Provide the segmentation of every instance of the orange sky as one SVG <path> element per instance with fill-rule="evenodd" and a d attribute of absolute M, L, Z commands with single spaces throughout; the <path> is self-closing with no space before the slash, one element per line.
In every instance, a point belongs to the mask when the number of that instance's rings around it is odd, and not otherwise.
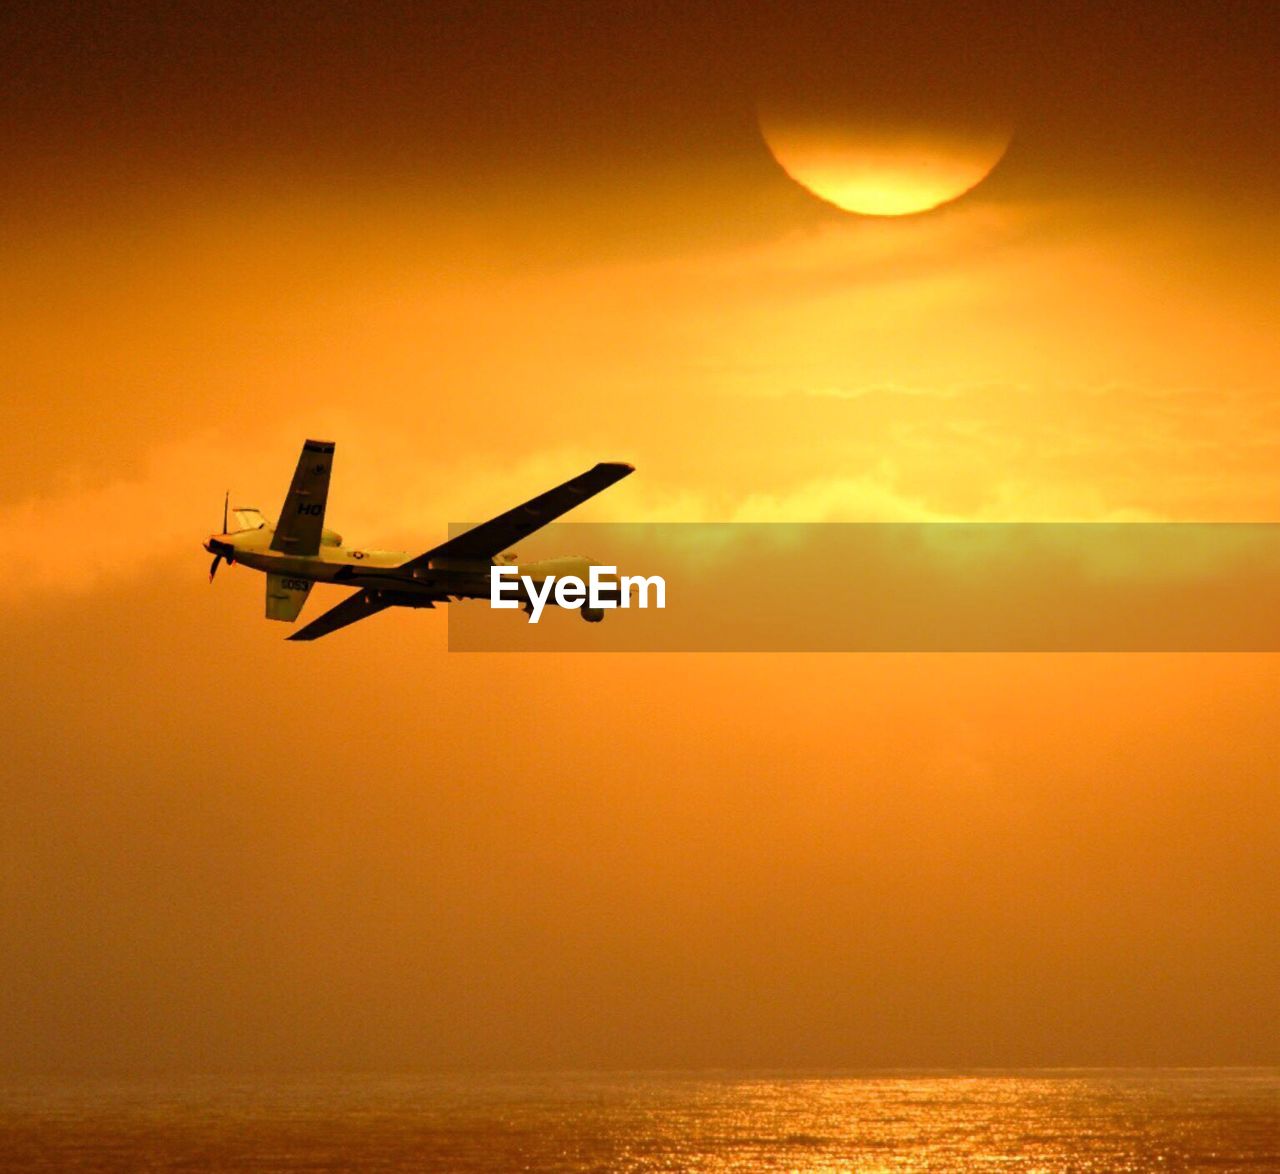
<path fill-rule="evenodd" d="M 395 611 L 314 645 L 291 646 L 262 618 L 262 579 L 232 567 L 209 589 L 201 541 L 219 521 L 222 490 L 274 516 L 304 436 L 338 441 L 329 523 L 359 544 L 426 549 L 456 520 L 488 516 L 600 459 L 629 460 L 638 473 L 581 512 L 594 520 L 1273 519 L 1277 517 L 1276 173 L 1258 111 L 1275 109 L 1266 7 L 1190 10 L 1175 24 L 1124 12 L 1070 33 L 989 12 L 932 36 L 884 11 L 815 5 L 785 39 L 762 9 L 721 5 L 605 17 L 588 5 L 441 7 L 442 15 L 266 17 L 232 5 L 219 18 L 69 9 L 42 23 L 6 17 L 14 64 L 0 107 L 16 156 L 0 202 L 3 397 L 0 526 L 14 550 L 0 638 L 9 677 L 2 828 L 0 1063 L 11 1069 L 285 1066 L 1276 1063 L 1280 978 L 1274 656 L 463 656 L 446 654 L 443 613 Z M 993 177 L 951 208 L 895 222 L 847 218 L 805 195 L 772 162 L 753 121 L 773 69 L 836 48 L 875 77 L 916 69 L 925 98 L 966 77 L 948 46 L 964 35 L 1015 116 L 1015 141 Z"/>

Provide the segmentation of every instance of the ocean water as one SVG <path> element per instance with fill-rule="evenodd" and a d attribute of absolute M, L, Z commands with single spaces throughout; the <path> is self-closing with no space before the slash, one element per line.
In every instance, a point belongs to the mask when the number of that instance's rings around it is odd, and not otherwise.
<path fill-rule="evenodd" d="M 0 1169 L 27 1171 L 503 1171 L 1087 1171 L 1280 1170 L 1280 1069 L 993 1071 L 987 1072 L 752 1073 L 748 1072 L 357 1076 L 8 1081 L 0 1090 Z"/>

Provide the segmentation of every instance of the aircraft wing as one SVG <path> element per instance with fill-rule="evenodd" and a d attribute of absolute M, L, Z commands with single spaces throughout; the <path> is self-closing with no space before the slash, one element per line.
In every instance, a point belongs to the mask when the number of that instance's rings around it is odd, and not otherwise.
<path fill-rule="evenodd" d="M 288 640 L 311 641 L 370 616 L 392 605 L 390 601 L 375 599 L 366 591 L 362 590 L 353 594 L 312 621 L 298 631 L 289 636 Z"/>
<path fill-rule="evenodd" d="M 513 509 L 477 526 L 402 564 L 404 568 L 420 567 L 442 559 L 489 562 L 497 555 L 575 507 L 632 473 L 634 466 L 615 462 L 604 462 Z"/>
<path fill-rule="evenodd" d="M 304 444 L 270 547 L 274 551 L 292 555 L 314 556 L 320 548 L 335 443 L 308 439 Z"/>

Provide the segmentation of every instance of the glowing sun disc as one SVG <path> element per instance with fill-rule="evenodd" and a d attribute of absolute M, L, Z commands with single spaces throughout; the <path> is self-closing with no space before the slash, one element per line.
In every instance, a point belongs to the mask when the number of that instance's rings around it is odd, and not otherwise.
<path fill-rule="evenodd" d="M 790 124 L 760 116 L 760 127 L 767 146 L 780 166 L 795 181 L 816 196 L 844 210 L 864 215 L 890 217 L 924 212 L 959 198 L 982 182 L 998 164 L 1008 148 L 1012 133 L 1002 127 L 978 133 L 900 133 Z"/>

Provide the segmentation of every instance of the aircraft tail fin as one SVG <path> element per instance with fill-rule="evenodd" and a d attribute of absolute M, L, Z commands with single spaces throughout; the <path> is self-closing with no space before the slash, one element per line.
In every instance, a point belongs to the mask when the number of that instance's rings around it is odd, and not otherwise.
<path fill-rule="evenodd" d="M 294 622 L 300 613 L 308 597 L 312 584 L 311 580 L 301 579 L 276 573 L 268 573 L 266 585 L 266 599 L 265 616 L 269 619 L 287 622 Z"/>
<path fill-rule="evenodd" d="M 295 556 L 314 556 L 321 547 L 331 470 L 335 445 L 331 442 L 308 439 L 303 446 L 271 543 L 271 550 Z"/>

